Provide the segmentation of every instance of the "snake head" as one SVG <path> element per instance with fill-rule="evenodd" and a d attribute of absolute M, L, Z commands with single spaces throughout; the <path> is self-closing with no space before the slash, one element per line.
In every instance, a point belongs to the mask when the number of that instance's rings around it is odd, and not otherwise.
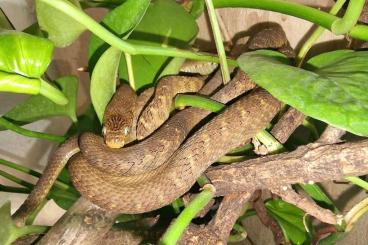
<path fill-rule="evenodd" d="M 105 143 L 108 147 L 113 148 L 122 148 L 124 145 L 127 137 L 129 133 L 129 129 L 130 128 L 126 127 L 121 130 L 111 130 L 107 129 L 104 125 L 102 132 L 104 137 Z"/>

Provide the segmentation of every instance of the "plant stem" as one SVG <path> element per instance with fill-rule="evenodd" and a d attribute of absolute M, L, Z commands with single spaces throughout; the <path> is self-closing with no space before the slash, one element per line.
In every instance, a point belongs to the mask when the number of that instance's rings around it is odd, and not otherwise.
<path fill-rule="evenodd" d="M 41 83 L 40 84 L 40 89 L 39 93 L 49 99 L 55 103 L 59 105 L 66 105 L 68 102 L 68 100 L 62 92 L 51 85 L 47 82 L 41 79 L 40 78 Z"/>
<path fill-rule="evenodd" d="M 221 35 L 221 33 L 217 19 L 214 7 L 212 1 L 213 0 L 205 0 L 209 17 L 210 22 L 211 24 L 212 32 L 214 36 L 217 52 L 220 59 L 220 66 L 223 80 L 224 84 L 228 83 L 230 80 L 229 68 L 226 59 L 226 55 Z"/>
<path fill-rule="evenodd" d="M 13 182 L 29 189 L 30 190 L 34 189 L 33 188 L 33 184 L 30 183 L 14 176 L 4 171 L 0 170 L 0 176 L 1 176 Z"/>
<path fill-rule="evenodd" d="M 279 0 L 256 0 L 258 1 L 250 0 L 213 0 L 215 8 L 237 7 L 252 8 L 268 10 L 285 14 L 300 18 L 314 23 L 323 27 L 330 30 L 332 25 L 334 21 L 338 20 L 339 18 L 335 16 L 313 8 L 299 4 L 287 1 Z M 355 25 L 351 30 L 349 34 L 351 37 L 363 40 L 368 40 L 368 26 L 364 25 Z"/>
<path fill-rule="evenodd" d="M 358 21 L 360 15 L 364 6 L 365 2 L 365 0 L 350 0 L 348 7 L 344 16 L 342 19 L 338 19 L 334 21 L 331 27 L 331 31 L 336 35 L 339 35 L 348 33 L 354 26 Z"/>
<path fill-rule="evenodd" d="M 192 95 L 180 94 L 175 97 L 175 108 L 182 108 L 188 106 L 190 106 L 207 110 L 213 112 L 219 112 L 224 109 L 226 105 L 208 98 L 196 95 Z"/>
<path fill-rule="evenodd" d="M 128 74 L 128 78 L 130 86 L 134 91 L 136 90 L 136 86 L 134 76 L 134 72 L 132 62 L 132 58 L 130 54 L 126 53 L 124 53 L 125 58 L 126 62 L 127 70 Z"/>
<path fill-rule="evenodd" d="M 27 188 L 19 187 L 7 186 L 0 184 L 0 191 L 2 192 L 17 193 L 21 193 L 28 194 L 32 191 L 31 190 Z"/>
<path fill-rule="evenodd" d="M 8 161 L 4 159 L 0 159 L 0 164 L 7 167 L 11 168 L 20 172 L 29 174 L 35 177 L 41 177 L 42 174 L 38 172 L 24 166 Z"/>
<path fill-rule="evenodd" d="M 48 226 L 30 225 L 26 226 L 24 226 L 19 228 L 15 230 L 17 238 L 27 235 L 34 234 L 42 234 L 46 233 L 49 228 Z"/>
<path fill-rule="evenodd" d="M 208 55 L 201 53 L 188 51 L 170 47 L 155 47 L 135 44 L 122 40 L 106 29 L 89 16 L 79 9 L 66 1 L 60 0 L 39 0 L 46 4 L 62 12 L 84 26 L 96 35 L 107 43 L 116 48 L 122 51 L 131 55 L 136 55 L 140 54 L 145 55 L 153 55 L 166 56 L 187 58 L 190 59 L 206 61 L 218 63 L 220 58 L 212 55 Z M 229 65 L 237 66 L 236 60 L 229 59 Z"/>
<path fill-rule="evenodd" d="M 25 173 L 35 177 L 41 177 L 42 174 L 38 172 L 26 167 L 9 161 L 2 159 L 0 159 L 0 165 L 6 166 L 13 169 L 23 173 Z M 69 190 L 70 188 L 71 187 L 67 184 L 66 184 L 59 180 L 56 180 L 54 184 L 55 187 L 62 190 Z"/>
<path fill-rule="evenodd" d="M 322 34 L 324 32 L 324 28 L 323 28 L 319 26 L 316 29 L 308 39 L 303 45 L 299 51 L 298 55 L 297 56 L 297 67 L 301 67 L 306 56 L 306 55 L 310 49 L 313 45 L 318 39 Z M 333 15 L 336 15 L 342 7 L 344 4 L 346 0 L 337 0 L 333 7 L 331 9 L 329 13 Z"/>
<path fill-rule="evenodd" d="M 191 221 L 200 210 L 207 205 L 207 204 L 214 196 L 215 192 L 215 188 L 211 185 L 205 185 L 202 190 L 189 204 L 181 213 L 175 221 L 169 227 L 158 244 L 163 245 L 171 245 L 176 244 L 181 235 Z"/>
<path fill-rule="evenodd" d="M 346 222 L 346 227 L 345 232 L 348 232 L 352 230 L 353 226 L 361 216 L 367 212 L 368 212 L 368 198 L 367 198 L 365 199 L 364 199 L 353 207 L 345 216 L 344 218 Z"/>
<path fill-rule="evenodd" d="M 269 152 L 273 154 L 276 153 L 285 151 L 285 150 L 284 146 L 275 139 L 268 131 L 264 130 L 263 130 L 257 134 L 256 137 L 261 143 L 265 145 L 268 151 Z"/>
<path fill-rule="evenodd" d="M 61 143 L 61 142 L 65 141 L 66 138 L 63 136 L 54 135 L 45 133 L 28 130 L 18 126 L 7 120 L 3 117 L 0 117 L 0 125 L 6 128 L 7 129 L 17 133 L 24 136 L 29 137 L 35 138 L 44 139 Z"/>
<path fill-rule="evenodd" d="M 359 186 L 364 189 L 368 191 L 368 182 L 365 181 L 358 177 L 354 176 L 349 176 L 351 177 L 345 177 L 345 179 L 358 186 Z"/>

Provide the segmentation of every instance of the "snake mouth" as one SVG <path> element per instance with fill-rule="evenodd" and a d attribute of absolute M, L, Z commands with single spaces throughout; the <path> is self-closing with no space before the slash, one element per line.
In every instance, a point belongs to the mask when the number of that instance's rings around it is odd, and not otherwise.
<path fill-rule="evenodd" d="M 105 144 L 110 148 L 116 149 L 121 148 L 125 145 L 125 137 L 123 136 L 112 135 L 110 136 L 106 135 L 105 138 Z"/>

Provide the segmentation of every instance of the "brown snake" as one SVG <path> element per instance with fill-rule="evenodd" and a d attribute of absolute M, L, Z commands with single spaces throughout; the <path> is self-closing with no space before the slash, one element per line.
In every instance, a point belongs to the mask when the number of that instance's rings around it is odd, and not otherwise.
<path fill-rule="evenodd" d="M 21 208 L 15 213 L 14 218 L 18 225 L 22 225 L 30 210 L 41 200 L 46 196 L 52 184 L 63 167 L 69 160 L 69 169 L 73 183 L 83 196 L 101 207 L 115 212 L 126 213 L 141 213 L 157 209 L 168 204 L 186 192 L 203 172 L 209 166 L 220 157 L 250 138 L 266 126 L 280 108 L 280 103 L 264 90 L 258 88 L 250 94 L 244 96 L 197 131 L 182 144 L 192 129 L 210 113 L 206 111 L 194 108 L 188 108 L 177 113 L 145 140 L 131 146 L 118 149 L 113 149 L 105 145 L 101 137 L 90 133 L 85 133 L 79 137 L 73 137 L 68 140 L 55 152 L 38 183 Z M 230 101 L 254 87 L 243 74 L 238 73 L 232 81 L 210 98 L 223 103 Z M 221 84 L 214 79 L 200 90 L 201 94 L 209 95 Z M 131 112 L 131 117 L 137 117 L 137 113 Z M 141 125 L 141 129 L 147 126 L 145 121 Z M 150 133 L 144 132 L 142 138 Z M 127 142 L 133 140 L 133 135 Z M 167 99 L 159 98 L 162 102 Z M 153 130 L 159 126 L 155 125 Z"/>

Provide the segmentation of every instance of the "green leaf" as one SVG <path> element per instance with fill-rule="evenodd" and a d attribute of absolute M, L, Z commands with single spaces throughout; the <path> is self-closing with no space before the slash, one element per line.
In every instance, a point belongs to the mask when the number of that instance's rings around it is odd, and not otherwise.
<path fill-rule="evenodd" d="M 65 210 L 68 210 L 77 200 L 80 196 L 79 192 L 73 187 L 71 185 L 70 189 L 66 190 L 63 190 L 56 188 L 53 187 L 50 192 L 48 197 L 54 200 L 56 204 L 60 207 Z"/>
<path fill-rule="evenodd" d="M 68 131 L 65 136 L 69 137 L 73 135 L 78 134 L 85 132 L 92 132 L 98 134 L 100 134 L 102 129 L 101 125 L 92 105 L 86 110 L 84 114 L 78 117 L 78 121 L 72 125 Z"/>
<path fill-rule="evenodd" d="M 9 20 L 2 9 L 0 7 L 0 32 L 2 28 L 3 29 L 8 30 L 13 30 L 14 28 Z"/>
<path fill-rule="evenodd" d="M 27 77 L 40 78 L 44 73 L 51 62 L 54 48 L 53 44 L 48 39 L 33 36 L 25 33 L 13 31 L 5 31 L 0 33 L 0 70 L 10 73 L 16 73 Z"/>
<path fill-rule="evenodd" d="M 52 7 L 40 0 L 35 1 L 36 6 L 36 10 L 38 22 L 42 30 L 46 31 L 48 34 L 48 38 L 58 47 L 64 47 L 70 44 L 76 40 L 83 31 L 85 31 L 85 27 L 77 22 L 73 19 L 57 9 Z M 73 6 L 80 9 L 79 1 L 75 0 L 63 0 Z"/>
<path fill-rule="evenodd" d="M 10 210 L 11 206 L 10 207 L 10 202 L 6 202 L 0 209 L 0 244 L 4 244 L 5 245 L 10 244 L 17 239 L 16 232 L 15 233 L 16 227 L 11 218 L 10 214 Z"/>
<path fill-rule="evenodd" d="M 38 234 L 43 233 L 46 231 L 47 227 L 30 225 L 30 226 L 17 227 L 13 222 L 12 218 L 11 217 L 11 207 L 10 202 L 6 202 L 0 209 L 0 244 L 5 245 L 9 245 L 20 237 L 31 234 Z"/>
<path fill-rule="evenodd" d="M 323 191 L 317 184 L 300 184 L 301 187 L 321 206 L 325 208 L 327 208 L 331 210 L 335 213 L 339 213 L 339 211 L 332 201 L 331 200 Z"/>
<path fill-rule="evenodd" d="M 303 222 L 303 218 L 305 214 L 302 210 L 293 205 L 288 203 L 281 200 L 271 200 L 266 203 L 266 207 L 270 215 L 277 221 L 281 228 L 283 232 L 286 239 L 294 244 L 302 244 L 309 240 L 309 236 L 304 226 Z"/>
<path fill-rule="evenodd" d="M 77 120 L 76 115 L 77 92 L 78 86 L 78 79 L 73 76 L 66 76 L 54 81 L 58 84 L 69 101 L 65 106 L 57 105 L 44 97 L 40 95 L 31 96 L 30 98 L 14 107 L 14 108 L 3 116 L 9 120 L 14 121 L 20 124 L 24 124 L 33 122 L 42 119 L 55 116 L 68 116 L 71 120 L 75 122 Z M 0 128 L 2 130 L 4 128 Z"/>
<path fill-rule="evenodd" d="M 368 135 L 368 96 L 366 92 L 368 88 L 366 81 L 368 77 L 368 51 L 356 51 L 339 50 L 322 54 L 308 61 L 307 66 L 311 71 L 309 71 L 286 65 L 270 54 L 275 52 L 269 51 L 268 53 L 256 51 L 242 55 L 238 60 L 241 68 L 259 85 L 267 90 L 274 96 L 283 102 L 292 106 L 307 115 L 327 123 L 355 134 L 364 136 Z"/>
<path fill-rule="evenodd" d="M 100 58 L 95 67 L 92 74 L 91 80 L 91 84 L 90 93 L 93 106 L 100 121 L 102 123 L 104 112 L 107 105 L 111 99 L 115 91 L 116 87 L 116 82 L 118 69 L 121 56 L 121 51 L 111 46 Z"/>
<path fill-rule="evenodd" d="M 29 78 L 16 74 L 9 73 L 0 71 L 0 91 L 5 92 L 22 93 L 27 94 L 31 94 L 35 95 L 40 93 L 41 81 L 38 79 L 33 78 Z"/>
<path fill-rule="evenodd" d="M 141 21 L 128 38 L 132 43 L 153 46 L 163 46 L 167 45 L 182 48 L 186 48 L 188 44 L 197 34 L 198 28 L 193 17 L 174 1 L 170 0 L 158 0 L 151 3 L 146 13 Z M 132 57 L 133 69 L 136 83 L 135 86 L 137 90 L 156 81 L 166 64 L 170 61 L 170 58 L 161 56 L 149 56 L 137 55 Z M 91 42 L 89 52 L 89 57 L 92 57 L 91 63 L 93 66 L 93 61 L 107 48 L 102 45 L 97 49 L 95 44 Z M 119 69 L 119 76 L 121 79 L 128 80 L 128 74 L 124 57 L 122 57 Z M 125 35 L 114 28 L 112 24 L 104 22 L 105 25 L 120 36 Z"/>
<path fill-rule="evenodd" d="M 193 17 L 197 19 L 198 18 L 201 16 L 204 11 L 205 7 L 205 1 L 203 0 L 192 0 L 192 6 L 190 12 L 190 13 Z"/>
<path fill-rule="evenodd" d="M 318 245 L 334 245 L 338 242 L 344 239 L 348 234 L 347 232 L 334 232 L 336 233 L 332 233 L 328 236 L 322 239 L 318 242 Z"/>
<path fill-rule="evenodd" d="M 137 25 L 141 20 L 150 4 L 150 0 L 128 0 L 122 4 L 118 7 L 114 9 L 105 16 L 102 21 L 101 24 L 117 35 L 124 39 L 128 38 L 130 33 Z M 110 46 L 97 36 L 92 34 L 90 41 L 88 51 L 89 63 L 89 67 L 93 68 L 100 57 L 108 48 Z"/>

